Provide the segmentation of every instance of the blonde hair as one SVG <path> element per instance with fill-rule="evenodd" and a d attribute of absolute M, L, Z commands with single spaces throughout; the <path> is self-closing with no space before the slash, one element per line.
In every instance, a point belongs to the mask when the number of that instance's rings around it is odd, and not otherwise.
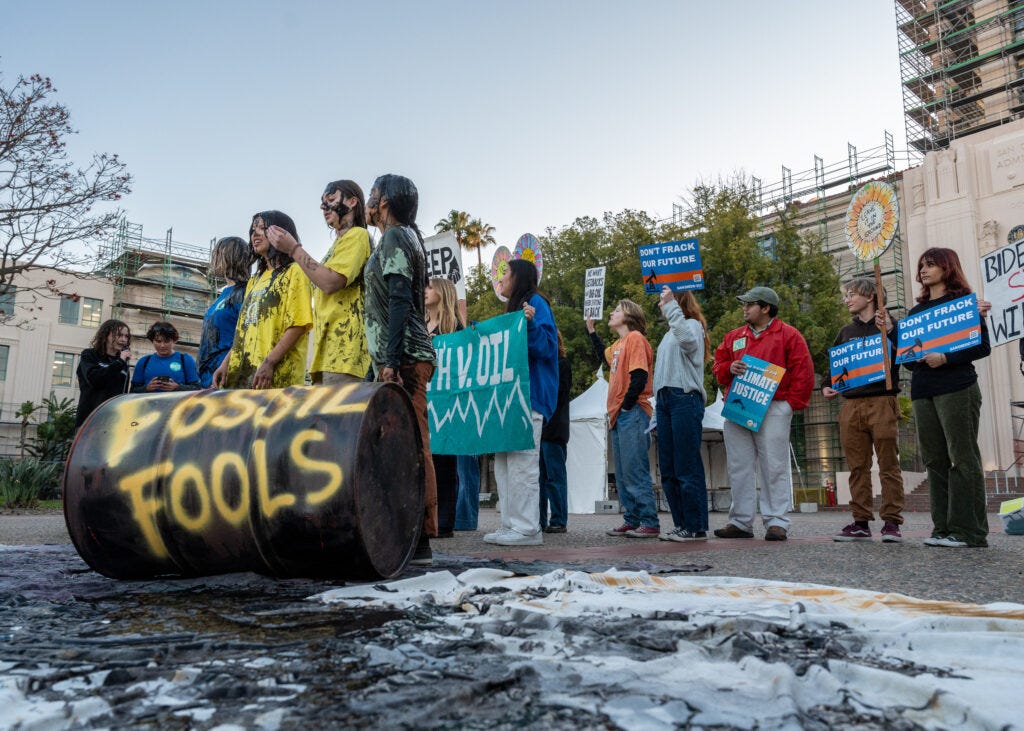
<path fill-rule="evenodd" d="M 457 309 L 458 296 L 455 286 L 450 280 L 443 278 L 430 278 L 429 285 L 439 296 L 438 315 L 439 333 L 448 334 L 456 331 L 461 326 L 465 326 L 458 314 Z"/>
<path fill-rule="evenodd" d="M 844 283 L 841 287 L 846 291 L 861 295 L 875 301 L 876 289 L 876 285 L 874 279 L 869 277 L 856 277 Z M 887 293 L 884 285 L 882 288 L 882 301 L 883 307 L 887 302 Z"/>
<path fill-rule="evenodd" d="M 636 303 L 627 299 L 619 300 L 618 306 L 622 311 L 624 323 L 629 329 L 639 331 L 642 335 L 646 336 L 646 330 L 647 326 L 646 317 L 642 308 Z"/>

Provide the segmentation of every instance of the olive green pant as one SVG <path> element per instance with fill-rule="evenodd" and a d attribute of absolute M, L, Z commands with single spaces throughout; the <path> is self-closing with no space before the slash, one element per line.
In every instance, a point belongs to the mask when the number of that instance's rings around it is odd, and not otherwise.
<path fill-rule="evenodd" d="M 929 398 L 921 398 L 912 401 L 921 452 L 928 476 L 934 537 L 956 536 L 971 546 L 987 546 L 988 528 L 984 477 L 978 440 L 981 400 L 980 388 L 976 383 L 962 390 Z"/>

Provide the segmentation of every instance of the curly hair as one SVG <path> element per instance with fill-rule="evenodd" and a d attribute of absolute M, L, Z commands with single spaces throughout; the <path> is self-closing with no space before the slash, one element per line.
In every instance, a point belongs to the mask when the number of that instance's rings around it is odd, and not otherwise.
<path fill-rule="evenodd" d="M 129 327 L 125 322 L 115 319 L 109 319 L 102 323 L 90 343 L 90 347 L 97 351 L 102 353 L 106 352 L 106 345 L 108 337 L 112 334 L 116 335 L 120 332 L 122 328 L 128 330 L 129 340 L 130 344 L 131 332 Z"/>

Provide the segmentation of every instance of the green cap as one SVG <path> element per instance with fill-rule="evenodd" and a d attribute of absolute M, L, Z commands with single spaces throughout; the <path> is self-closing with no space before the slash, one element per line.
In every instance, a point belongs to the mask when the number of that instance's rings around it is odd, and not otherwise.
<path fill-rule="evenodd" d="M 742 302 L 756 302 L 761 301 L 777 307 L 779 304 L 779 298 L 776 292 L 772 289 L 768 287 L 759 286 L 753 288 L 737 298 Z"/>

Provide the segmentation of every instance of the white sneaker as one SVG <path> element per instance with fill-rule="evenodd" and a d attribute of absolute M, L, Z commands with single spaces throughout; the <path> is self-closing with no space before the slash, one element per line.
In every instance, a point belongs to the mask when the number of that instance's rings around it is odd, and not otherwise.
<path fill-rule="evenodd" d="M 504 546 L 534 546 L 543 544 L 543 538 L 540 532 L 530 535 L 522 534 L 516 531 L 512 530 L 496 538 L 492 543 Z"/>
<path fill-rule="evenodd" d="M 941 545 L 940 541 L 946 540 L 942 537 L 933 536 L 927 538 L 923 540 L 924 545 L 929 546 L 937 546 Z"/>
<path fill-rule="evenodd" d="M 501 528 L 494 532 L 484 535 L 483 540 L 487 543 L 494 544 L 498 543 L 498 539 L 506 537 L 510 534 L 515 534 L 515 532 L 507 528 Z"/>
<path fill-rule="evenodd" d="M 954 535 L 951 535 L 944 538 L 937 539 L 934 545 L 945 547 L 967 547 L 968 545 L 965 541 L 961 540 Z"/>

